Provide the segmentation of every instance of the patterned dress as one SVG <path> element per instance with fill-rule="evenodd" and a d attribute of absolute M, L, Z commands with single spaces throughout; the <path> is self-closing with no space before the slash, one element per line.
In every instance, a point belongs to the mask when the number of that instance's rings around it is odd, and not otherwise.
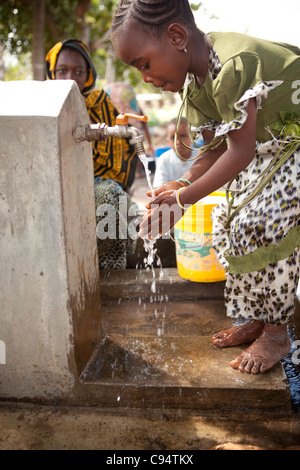
<path fill-rule="evenodd" d="M 127 192 L 133 183 L 137 161 L 137 155 L 134 147 L 129 143 L 129 139 L 122 139 L 110 137 L 104 141 L 93 141 L 94 174 L 95 178 L 95 192 L 97 235 L 99 266 L 101 270 L 125 270 L 127 263 L 127 257 L 135 252 L 136 246 L 136 238 L 127 233 L 128 236 L 120 236 L 120 227 L 128 228 L 138 212 L 138 207 L 130 198 Z M 96 90 L 85 95 L 85 102 L 91 123 L 105 122 L 109 126 L 115 126 L 115 118 L 119 114 L 108 95 L 102 90 Z M 127 207 L 127 212 L 120 210 L 123 206 Z M 107 212 L 100 209 L 107 207 Z M 102 229 L 106 224 L 106 230 Z"/>
<path fill-rule="evenodd" d="M 198 89 L 194 78 L 190 77 L 186 85 L 183 98 L 188 119 L 200 133 L 206 128 L 215 132 L 215 142 L 223 140 L 227 133 L 241 127 L 247 118 L 248 99 L 255 98 L 258 106 L 256 153 L 251 163 L 227 188 L 227 202 L 213 209 L 213 243 L 219 259 L 226 269 L 225 301 L 228 315 L 233 318 L 257 319 L 272 324 L 283 324 L 288 322 L 294 312 L 295 299 L 299 276 L 300 252 L 300 204 L 299 191 L 300 169 L 300 101 L 296 97 L 294 89 L 300 76 L 300 50 L 296 47 L 272 43 L 232 33 L 210 33 L 211 44 L 209 73 L 204 86 Z"/>

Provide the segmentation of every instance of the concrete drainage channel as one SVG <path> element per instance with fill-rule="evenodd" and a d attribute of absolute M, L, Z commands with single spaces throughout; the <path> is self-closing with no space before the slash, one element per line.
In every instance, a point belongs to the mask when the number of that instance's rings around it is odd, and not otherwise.
<path fill-rule="evenodd" d="M 227 348 L 221 350 L 212 346 L 211 336 L 214 332 L 232 325 L 231 320 L 226 318 L 223 303 L 223 283 L 198 284 L 180 279 L 175 268 L 167 268 L 161 280 L 157 280 L 156 293 L 151 292 L 152 273 L 144 270 L 128 270 L 124 272 L 112 272 L 103 274 L 101 280 L 104 340 L 95 353 L 81 377 L 88 393 L 99 406 L 148 409 L 155 408 L 215 411 L 266 412 L 291 413 L 291 399 L 287 379 L 283 368 L 280 363 L 265 375 L 251 376 L 237 372 L 229 366 L 229 361 L 243 348 Z"/>

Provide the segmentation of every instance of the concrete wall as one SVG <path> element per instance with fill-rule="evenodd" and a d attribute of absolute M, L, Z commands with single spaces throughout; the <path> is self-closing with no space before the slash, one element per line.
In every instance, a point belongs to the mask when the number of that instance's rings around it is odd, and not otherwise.
<path fill-rule="evenodd" d="M 17 399 L 48 398 L 71 396 L 80 374 L 102 334 L 101 322 L 98 258 L 97 252 L 92 151 L 90 143 L 75 143 L 72 133 L 76 126 L 88 123 L 89 119 L 85 106 L 76 83 L 67 81 L 28 82 L 5 82 L 0 84 L 0 250 L 0 340 L 5 344 L 5 361 L 0 361 L 0 398 Z"/>

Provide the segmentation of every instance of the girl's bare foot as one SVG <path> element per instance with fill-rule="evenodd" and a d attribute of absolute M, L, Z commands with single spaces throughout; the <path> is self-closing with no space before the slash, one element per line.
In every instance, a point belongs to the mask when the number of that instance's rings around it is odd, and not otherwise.
<path fill-rule="evenodd" d="M 255 341 L 260 335 L 264 329 L 265 323 L 258 320 L 250 320 L 250 321 L 242 325 L 228 329 L 229 330 L 223 330 L 218 333 L 213 335 L 212 339 L 215 346 L 220 348 L 233 346 L 237 346 L 241 344 L 248 343 Z"/>
<path fill-rule="evenodd" d="M 288 354 L 291 345 L 287 329 L 287 325 L 271 325 L 265 324 L 265 325 L 261 334 L 253 344 L 230 363 L 233 368 L 237 369 L 241 372 L 256 374 L 259 372 L 263 373 L 270 369 Z"/>

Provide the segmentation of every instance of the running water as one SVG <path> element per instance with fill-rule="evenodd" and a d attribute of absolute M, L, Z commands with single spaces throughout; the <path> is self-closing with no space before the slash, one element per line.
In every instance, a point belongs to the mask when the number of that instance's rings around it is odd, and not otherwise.
<path fill-rule="evenodd" d="M 153 198 L 155 196 L 153 187 L 151 181 L 151 170 L 150 172 L 146 154 L 142 154 L 138 155 L 144 167 L 146 175 L 148 185 L 151 192 Z"/>
<path fill-rule="evenodd" d="M 157 264 L 160 268 L 160 274 L 159 278 L 161 279 L 163 275 L 161 261 L 157 253 L 157 249 L 155 245 L 157 239 L 151 239 L 145 236 L 143 239 L 144 244 L 144 248 L 148 256 L 144 260 L 145 268 L 149 267 L 152 271 L 153 279 L 151 287 L 151 292 L 156 293 L 156 276 L 155 272 L 154 265 L 155 258 L 157 258 Z M 139 157 L 144 167 L 147 181 L 150 190 L 153 198 L 155 197 L 154 190 L 151 181 L 151 172 L 149 168 L 147 157 L 145 154 L 141 154 Z"/>

